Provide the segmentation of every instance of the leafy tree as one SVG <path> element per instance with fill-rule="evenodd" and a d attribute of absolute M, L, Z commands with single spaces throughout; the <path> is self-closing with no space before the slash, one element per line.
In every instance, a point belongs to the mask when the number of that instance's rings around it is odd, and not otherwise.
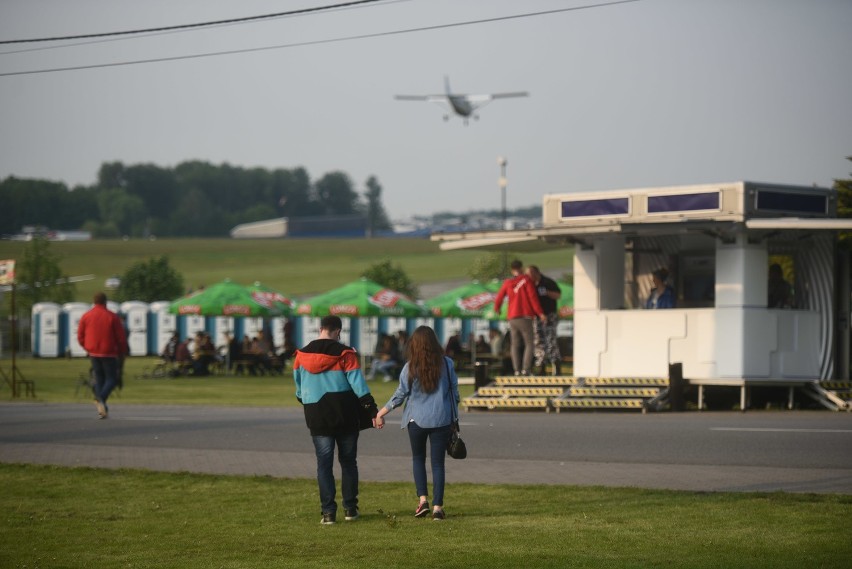
<path fill-rule="evenodd" d="M 141 236 L 148 216 L 144 202 L 138 196 L 132 195 L 121 189 L 108 189 L 101 191 L 98 197 L 98 204 L 101 214 L 100 218 L 103 224 L 113 224 L 120 234 L 125 235 Z"/>
<path fill-rule="evenodd" d="M 506 268 L 505 255 L 502 253 L 491 253 L 485 256 L 475 258 L 468 272 L 468 276 L 483 283 L 487 282 L 493 279 L 501 279 L 506 277 Z"/>
<path fill-rule="evenodd" d="M 365 194 L 367 201 L 367 220 L 368 236 L 373 236 L 377 231 L 389 230 L 392 228 L 390 222 L 382 204 L 381 199 L 382 188 L 375 176 L 371 176 L 366 182 L 367 190 Z"/>
<path fill-rule="evenodd" d="M 332 172 L 325 175 L 314 184 L 314 196 L 320 207 L 322 214 L 331 215 L 348 215 L 358 213 L 359 207 L 358 195 L 353 188 L 352 182 L 344 172 Z"/>
<path fill-rule="evenodd" d="M 18 310 L 24 313 L 30 313 L 33 305 L 39 302 L 55 302 L 61 304 L 72 301 L 74 297 L 75 289 L 73 283 L 68 282 L 68 276 L 62 272 L 60 265 L 61 257 L 51 250 L 51 243 L 45 236 L 36 236 L 23 248 L 22 257 L 16 263 L 16 279 L 17 285 L 16 303 Z"/>
<path fill-rule="evenodd" d="M 124 274 L 121 279 L 121 283 L 116 293 L 117 300 L 121 302 L 129 300 L 139 300 L 145 302 L 152 302 L 162 300 L 170 300 L 180 297 L 184 290 L 184 277 L 171 267 L 166 256 L 162 256 L 158 258 L 152 258 L 147 261 L 137 263 L 131 266 Z"/>
<path fill-rule="evenodd" d="M 411 279 L 399 265 L 394 266 L 389 259 L 370 266 L 361 276 L 373 281 L 395 291 L 402 293 L 415 300 L 419 295 L 419 291 Z"/>

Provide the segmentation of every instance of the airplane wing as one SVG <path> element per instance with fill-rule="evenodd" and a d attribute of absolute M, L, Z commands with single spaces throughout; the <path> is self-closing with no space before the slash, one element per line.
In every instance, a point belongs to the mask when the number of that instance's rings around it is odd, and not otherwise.
<path fill-rule="evenodd" d="M 446 95 L 397 95 L 393 98 L 399 100 L 422 101 L 435 102 L 445 101 L 447 99 Z"/>
<path fill-rule="evenodd" d="M 481 104 L 489 102 L 496 99 L 506 98 L 523 97 L 529 96 L 528 92 L 508 92 L 504 93 L 470 95 L 465 96 L 465 99 L 470 102 L 476 104 Z"/>

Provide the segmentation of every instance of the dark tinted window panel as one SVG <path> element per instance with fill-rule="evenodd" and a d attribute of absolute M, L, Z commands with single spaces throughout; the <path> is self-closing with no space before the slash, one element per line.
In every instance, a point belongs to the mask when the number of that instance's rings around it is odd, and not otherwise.
<path fill-rule="evenodd" d="M 615 215 L 627 215 L 629 212 L 629 198 L 614 198 L 612 199 L 582 200 L 576 201 L 568 201 L 562 202 L 562 218 L 581 217 L 610 216 Z"/>
<path fill-rule="evenodd" d="M 823 195 L 816 195 L 785 192 L 763 191 L 758 191 L 756 208 L 760 211 L 771 211 L 795 213 L 804 213 L 825 215 L 828 211 L 827 197 Z"/>
<path fill-rule="evenodd" d="M 648 196 L 648 213 L 659 213 L 702 210 L 718 210 L 720 207 L 720 192 L 710 192 L 708 193 L 686 194 L 655 196 Z"/>

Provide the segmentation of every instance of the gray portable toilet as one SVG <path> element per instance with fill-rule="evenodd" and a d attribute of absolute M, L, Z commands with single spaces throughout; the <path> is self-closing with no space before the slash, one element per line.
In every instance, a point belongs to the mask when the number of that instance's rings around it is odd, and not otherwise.
<path fill-rule="evenodd" d="M 160 355 L 165 348 L 173 333 L 177 331 L 177 316 L 169 312 L 170 301 L 157 301 L 149 304 L 148 343 L 148 353 L 152 355 Z"/>
<path fill-rule="evenodd" d="M 33 355 L 37 357 L 58 357 L 60 353 L 60 323 L 62 308 L 59 304 L 48 302 L 40 302 L 32 306 L 32 319 L 31 340 L 33 348 Z"/>
<path fill-rule="evenodd" d="M 72 357 L 85 357 L 87 354 L 85 350 L 79 343 L 77 339 L 77 332 L 80 320 L 84 314 L 90 310 L 93 305 L 86 303 L 72 302 L 62 305 L 62 316 L 60 321 L 61 329 L 61 335 L 64 340 L 61 349 Z"/>
<path fill-rule="evenodd" d="M 148 339 L 147 330 L 149 307 L 147 303 L 139 301 L 128 301 L 120 304 L 120 310 L 125 319 L 125 326 L 127 333 L 127 339 L 130 356 L 145 356 L 148 352 Z"/>

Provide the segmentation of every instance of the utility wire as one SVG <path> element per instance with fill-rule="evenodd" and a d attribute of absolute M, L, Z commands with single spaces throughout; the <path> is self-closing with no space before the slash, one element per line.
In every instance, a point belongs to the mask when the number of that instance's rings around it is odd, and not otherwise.
<path fill-rule="evenodd" d="M 293 15 L 310 13 L 331 10 L 337 8 L 347 7 L 378 2 L 382 0 L 355 0 L 345 3 L 307 8 L 271 14 L 260 15 L 206 22 L 141 29 L 67 36 L 10 40 L 0 40 L 0 45 L 71 40 L 98 38 L 116 36 L 189 29 L 236 23 L 241 23 L 276 18 Z"/>
<path fill-rule="evenodd" d="M 196 59 L 226 55 L 241 54 L 291 48 L 335 43 L 429 31 L 461 27 L 568 12 L 606 7 L 636 2 L 641 0 L 618 0 L 615 1 L 581 6 L 520 14 L 445 24 L 366 34 L 269 46 L 186 55 L 116 62 L 110 63 L 85 65 L 0 73 L 0 77 L 40 74 L 67 71 L 72 71 L 174 61 Z"/>
<path fill-rule="evenodd" d="M 17 49 L 10 51 L 0 51 L 0 56 L 41 51 L 60 49 L 120 41 L 125 41 L 129 39 L 148 38 L 192 31 L 202 31 L 208 28 L 195 28 L 186 30 L 182 29 L 176 29 L 149 33 L 140 31 L 134 38 L 120 37 L 109 37 L 73 43 L 65 43 L 54 45 L 43 45 L 39 47 L 33 47 Z M 254 22 L 238 21 L 220 24 L 214 23 L 209 24 L 209 27 L 223 27 L 246 24 Z M 352 6 L 343 6 L 335 9 L 339 12 L 374 7 L 354 5 Z M 383 6 L 399 3 L 414 1 L 412 0 L 375 0 L 382 3 Z M 272 19 L 280 19 L 292 16 L 297 17 L 309 14 L 288 14 L 283 16 L 268 15 Z"/>

